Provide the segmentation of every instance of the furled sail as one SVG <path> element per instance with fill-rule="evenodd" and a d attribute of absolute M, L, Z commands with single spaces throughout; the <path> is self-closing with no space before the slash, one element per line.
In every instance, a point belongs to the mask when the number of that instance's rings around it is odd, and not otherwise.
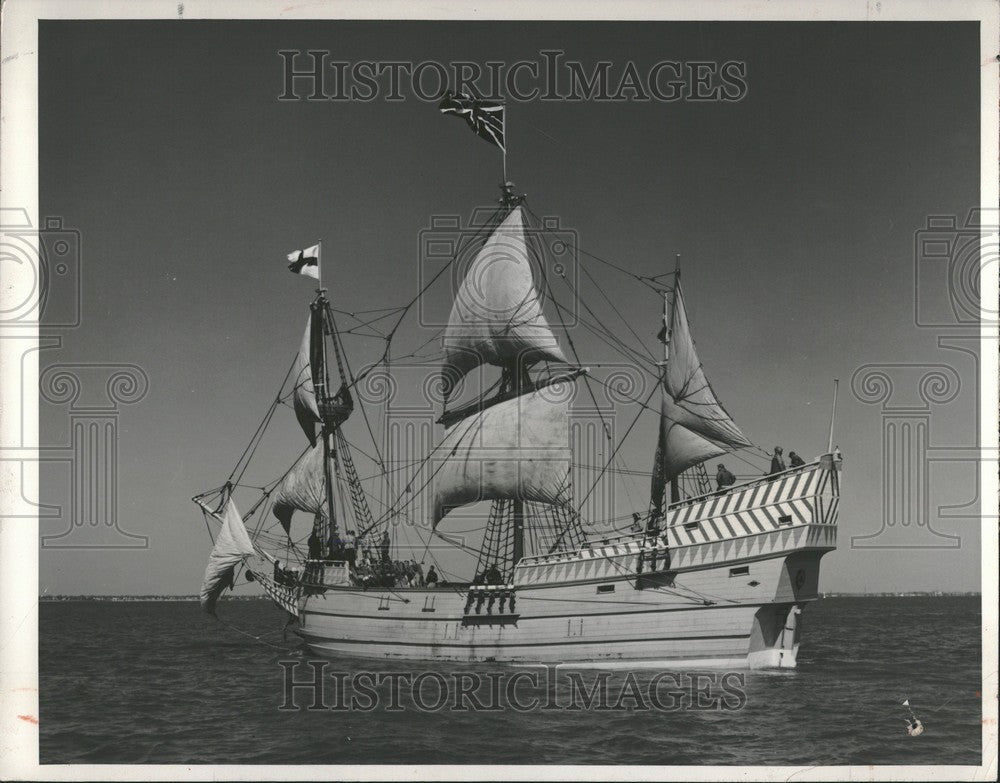
<path fill-rule="evenodd" d="M 493 232 L 470 266 L 456 295 L 445 334 L 442 380 L 446 400 L 460 378 L 482 363 L 510 367 L 519 361 L 526 367 L 543 360 L 566 363 L 566 359 L 544 315 L 539 295 L 534 285 L 521 208 L 517 206 Z"/>
<path fill-rule="evenodd" d="M 661 393 L 661 419 L 651 487 L 654 506 L 660 510 L 666 482 L 696 464 L 736 449 L 751 445 L 718 400 L 704 372 L 692 339 L 680 287 L 678 282 L 675 293 L 670 334 L 670 352 Z"/>
<path fill-rule="evenodd" d="M 431 466 L 435 496 L 433 519 L 434 527 L 453 508 L 482 500 L 515 499 L 558 505 L 569 503 L 569 473 L 571 465 L 568 400 L 554 401 L 547 398 L 543 390 L 502 402 L 465 419 L 450 430 L 436 450 Z"/>
<path fill-rule="evenodd" d="M 302 342 L 294 363 L 292 373 L 294 385 L 293 390 L 293 406 L 297 420 L 311 445 L 315 445 L 316 441 L 315 424 L 321 420 L 316 399 L 310 359 L 310 351 L 311 337 L 315 316 L 313 313 L 307 323 Z"/>
<path fill-rule="evenodd" d="M 200 602 L 204 611 L 210 614 L 215 614 L 215 606 L 224 589 L 231 586 L 236 565 L 246 557 L 253 555 L 255 551 L 243 521 L 231 497 L 226 506 L 221 527 L 216 539 L 205 573 L 200 593 Z"/>
<path fill-rule="evenodd" d="M 322 442 L 318 443 L 300 457 L 274 491 L 272 512 L 287 533 L 291 535 L 291 523 L 294 511 L 303 511 L 329 520 L 324 464 L 324 450 Z M 341 473 L 331 464 L 331 474 L 335 480 L 332 493 L 334 500 L 334 520 L 344 520 L 347 512 L 346 499 L 350 497 L 350 489 L 341 477 Z"/>

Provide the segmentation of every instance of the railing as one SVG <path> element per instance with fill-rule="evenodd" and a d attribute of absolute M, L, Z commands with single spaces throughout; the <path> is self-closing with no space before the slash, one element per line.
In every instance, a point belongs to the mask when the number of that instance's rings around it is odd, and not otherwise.
<path fill-rule="evenodd" d="M 780 472 L 765 475 L 740 484 L 735 484 L 720 490 L 716 490 L 672 503 L 668 506 L 667 510 L 685 507 L 708 499 L 737 491 L 740 491 L 771 482 L 796 473 L 804 472 L 821 464 L 824 458 L 831 455 L 823 455 L 814 461 L 798 466 L 792 467 Z"/>
<path fill-rule="evenodd" d="M 350 567 L 348 561 L 344 560 L 335 561 L 325 560 L 306 560 L 301 581 L 303 585 L 320 587 L 342 585 L 350 582 Z M 337 581 L 327 581 L 326 577 L 330 568 L 336 568 L 341 578 Z"/>
<path fill-rule="evenodd" d="M 805 472 L 820 467 L 827 459 L 832 461 L 837 458 L 832 454 L 825 454 L 813 461 L 799 466 L 792 467 L 774 474 L 768 474 L 752 480 L 690 498 L 670 504 L 666 511 L 683 508 L 721 496 L 743 491 L 778 480 L 784 477 Z M 522 558 L 521 564 L 549 563 L 577 558 L 582 551 L 607 546 L 612 546 L 624 542 L 631 542 L 657 538 L 645 532 L 628 532 L 585 542 L 583 546 L 575 552 L 538 555 Z"/>

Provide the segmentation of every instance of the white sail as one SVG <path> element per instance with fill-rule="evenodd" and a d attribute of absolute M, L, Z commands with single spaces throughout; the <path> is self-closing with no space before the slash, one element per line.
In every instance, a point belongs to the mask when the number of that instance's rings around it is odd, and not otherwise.
<path fill-rule="evenodd" d="M 214 615 L 216 602 L 226 587 L 231 585 L 235 566 L 245 558 L 254 554 L 254 549 L 244 523 L 231 497 L 226 506 L 221 527 L 216 539 L 205 573 L 200 593 L 200 602 L 204 611 Z"/>
<path fill-rule="evenodd" d="M 315 396 L 310 359 L 311 318 L 307 322 L 302 341 L 292 369 L 293 385 L 293 406 L 297 420 L 311 445 L 315 445 L 316 441 L 315 424 L 321 420 Z"/>
<path fill-rule="evenodd" d="M 678 422 L 677 418 L 684 418 L 683 409 L 676 405 L 667 392 L 663 389 L 661 401 L 661 413 L 660 430 L 653 479 L 653 496 L 662 496 L 665 483 L 696 464 L 728 452 L 731 447 L 727 444 L 709 439 Z"/>
<path fill-rule="evenodd" d="M 669 346 L 669 357 L 661 391 L 661 413 L 657 447 L 651 485 L 652 501 L 657 512 L 661 507 L 666 483 L 694 465 L 736 449 L 751 445 L 718 400 L 704 372 L 692 339 L 679 283 L 675 290 Z"/>
<path fill-rule="evenodd" d="M 320 516 L 325 519 L 329 519 L 325 473 L 323 463 L 324 451 L 322 442 L 317 442 L 315 446 L 302 455 L 285 476 L 273 493 L 273 503 L 272 512 L 294 541 L 302 537 L 291 533 L 292 518 L 295 511 L 301 511 Z M 334 479 L 332 495 L 334 499 L 334 521 L 347 520 L 347 500 L 350 496 L 350 487 L 334 462 L 331 466 L 331 474 Z"/>
<path fill-rule="evenodd" d="M 719 402 L 704 372 L 692 339 L 680 287 L 678 282 L 674 302 L 669 356 L 665 382 L 666 390 L 674 404 L 663 413 L 670 420 L 700 435 L 705 439 L 731 449 L 751 446 L 749 442 Z"/>
<path fill-rule="evenodd" d="M 435 500 L 433 519 L 434 527 L 453 508 L 482 500 L 515 499 L 551 504 L 566 504 L 569 500 L 568 474 L 571 466 L 568 401 L 550 401 L 542 390 L 497 404 L 460 422 L 451 429 L 436 450 L 431 466 Z"/>
<path fill-rule="evenodd" d="M 545 360 L 566 363 L 566 359 L 543 313 L 539 295 L 534 286 L 528 248 L 526 243 L 521 208 L 516 207 L 488 239 L 470 266 L 456 295 L 444 339 L 443 382 L 446 398 L 459 378 L 483 363 L 509 367 L 519 360 L 526 366 Z"/>

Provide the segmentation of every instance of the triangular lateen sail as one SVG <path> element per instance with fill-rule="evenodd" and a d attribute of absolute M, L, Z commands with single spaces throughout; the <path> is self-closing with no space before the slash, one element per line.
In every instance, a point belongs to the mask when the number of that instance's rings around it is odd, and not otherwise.
<path fill-rule="evenodd" d="M 567 400 L 554 401 L 547 398 L 543 390 L 499 403 L 465 419 L 451 429 L 437 448 L 430 464 L 435 500 L 432 522 L 434 526 L 453 508 L 482 500 L 515 499 L 558 505 L 569 502 L 568 477 L 571 465 L 571 452 L 569 438 L 569 404 Z"/>
<path fill-rule="evenodd" d="M 482 363 L 510 367 L 520 361 L 525 367 L 542 360 L 566 363 L 566 359 L 543 313 L 540 297 L 534 285 L 521 208 L 517 206 L 493 232 L 470 266 L 456 295 L 445 334 L 442 379 L 446 399 L 462 376 Z"/>
<path fill-rule="evenodd" d="M 701 462 L 726 453 L 731 450 L 730 446 L 709 439 L 677 422 L 675 418 L 681 416 L 679 407 L 663 389 L 661 403 L 661 418 L 658 442 L 654 464 L 651 489 L 654 506 L 658 514 L 662 509 L 662 503 L 666 483 L 688 469 Z"/>
<path fill-rule="evenodd" d="M 752 445 L 739 429 L 719 402 L 704 372 L 692 339 L 679 284 L 675 288 L 669 344 L 669 357 L 661 390 L 661 417 L 651 487 L 654 510 L 660 513 L 666 483 L 694 465 L 736 449 Z"/>
<path fill-rule="evenodd" d="M 200 602 L 204 611 L 214 615 L 216 602 L 226 587 L 231 586 L 235 568 L 238 563 L 255 552 L 248 533 L 241 517 L 231 497 L 225 509 L 221 526 L 208 562 L 200 592 Z"/>
<path fill-rule="evenodd" d="M 747 447 L 751 445 L 719 402 L 704 372 L 692 339 L 679 283 L 676 288 L 672 317 L 669 358 L 666 371 L 665 386 L 675 405 L 669 412 L 669 419 L 701 435 L 706 439 L 733 448 Z"/>

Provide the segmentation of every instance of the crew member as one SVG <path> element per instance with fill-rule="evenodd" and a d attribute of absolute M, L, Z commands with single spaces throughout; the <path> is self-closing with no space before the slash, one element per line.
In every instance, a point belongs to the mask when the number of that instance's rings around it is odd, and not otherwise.
<path fill-rule="evenodd" d="M 726 469 L 724 465 L 720 463 L 718 467 L 716 478 L 717 484 L 717 489 L 721 491 L 721 490 L 736 483 L 736 476 Z"/>
<path fill-rule="evenodd" d="M 780 446 L 776 446 L 772 457 L 769 475 L 774 475 L 782 472 L 787 469 L 783 457 L 783 450 Z"/>
<path fill-rule="evenodd" d="M 434 566 L 432 564 L 428 570 L 426 576 L 425 581 L 428 587 L 437 585 L 439 579 Z"/>
<path fill-rule="evenodd" d="M 320 541 L 314 528 L 308 539 L 308 556 L 310 560 L 319 560 L 321 555 L 320 546 Z"/>
<path fill-rule="evenodd" d="M 791 468 L 800 467 L 806 464 L 804 460 L 792 450 L 789 454 L 789 464 Z"/>
<path fill-rule="evenodd" d="M 347 530 L 347 539 L 344 546 L 344 557 L 352 567 L 355 565 L 357 554 L 356 532 L 352 530 Z"/>

